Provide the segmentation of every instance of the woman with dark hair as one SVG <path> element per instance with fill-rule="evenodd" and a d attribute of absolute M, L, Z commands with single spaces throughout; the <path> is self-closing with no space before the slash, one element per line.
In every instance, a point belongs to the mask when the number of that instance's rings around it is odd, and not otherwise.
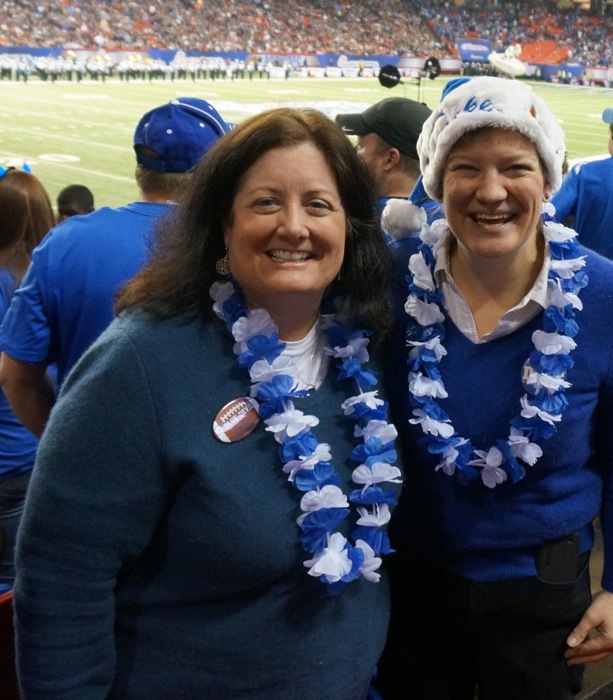
<path fill-rule="evenodd" d="M 54 215 L 48 195 L 41 182 L 28 170 L 23 171 L 11 167 L 6 169 L 0 166 L 0 320 L 4 317 L 15 291 L 24 275 L 29 263 L 31 252 L 54 224 Z M 35 459 L 37 440 L 20 422 L 13 413 L 4 394 L 0 389 L 0 530 L 6 544 L 3 554 L 0 558 L 0 587 L 12 585 L 15 573 L 14 562 L 14 543 L 24 504 L 26 492 Z"/>
<path fill-rule="evenodd" d="M 363 165 L 338 126 L 318 111 L 283 108 L 257 115 L 222 137 L 199 164 L 185 203 L 166 223 L 150 263 L 118 297 L 119 316 L 68 377 L 42 439 L 20 539 L 16 605 L 20 679 L 24 698 L 142 698 L 357 699 L 366 697 L 372 671 L 383 646 L 388 616 L 388 589 L 378 569 L 389 548 L 385 530 L 399 477 L 393 445 L 396 430 L 386 421 L 386 405 L 378 396 L 367 344 L 383 335 L 390 314 L 385 300 L 386 246 L 376 224 L 373 194 Z"/>

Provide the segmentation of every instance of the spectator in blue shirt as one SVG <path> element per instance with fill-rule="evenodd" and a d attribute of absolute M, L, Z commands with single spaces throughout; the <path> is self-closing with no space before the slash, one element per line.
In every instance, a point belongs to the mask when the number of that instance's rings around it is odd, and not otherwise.
<path fill-rule="evenodd" d="M 0 167 L 0 280 L 0 319 L 5 315 L 14 293 L 27 269 L 32 251 L 54 224 L 54 216 L 50 200 L 41 182 L 28 170 Z M 22 513 L 27 489 L 34 462 L 38 442 L 34 435 L 24 427 L 13 413 L 4 393 L 0 390 L 0 540 L 4 540 L 4 552 L 0 552 L 0 591 L 12 585 L 15 573 L 13 554 L 15 538 Z"/>
<path fill-rule="evenodd" d="M 41 435 L 56 397 L 56 389 L 44 381 L 48 364 L 57 363 L 59 386 L 87 348 L 112 321 L 115 296 L 126 282 L 138 272 L 147 259 L 152 231 L 161 218 L 172 210 L 191 177 L 191 171 L 212 143 L 229 130 L 225 121 L 207 101 L 194 98 L 178 98 L 146 113 L 137 126 L 134 137 L 134 147 L 137 161 L 136 180 L 142 196 L 141 200 L 119 208 L 104 207 L 86 216 L 75 216 L 56 226 L 32 254 L 32 262 L 0 328 L 0 383 L 16 415 L 37 436 Z"/>
<path fill-rule="evenodd" d="M 578 232 L 580 242 L 585 246 L 613 260 L 613 108 L 604 109 L 602 119 L 609 127 L 608 149 L 611 157 L 576 165 L 568 172 L 559 191 L 553 197 L 552 202 L 555 207 L 557 220 L 564 223 L 573 215 L 572 227 Z"/>

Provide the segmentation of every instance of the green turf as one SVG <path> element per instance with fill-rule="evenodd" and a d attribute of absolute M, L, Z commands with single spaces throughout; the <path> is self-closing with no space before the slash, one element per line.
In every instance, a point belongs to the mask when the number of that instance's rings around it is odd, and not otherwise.
<path fill-rule="evenodd" d="M 228 121 L 239 122 L 253 113 L 285 103 L 300 106 L 316 106 L 333 117 L 337 112 L 358 111 L 386 96 L 403 96 L 424 101 L 432 107 L 437 103 L 447 78 L 422 81 L 420 86 L 408 81 L 391 90 L 381 87 L 376 79 L 273 79 L 198 81 L 121 82 L 111 78 L 105 83 L 85 81 L 80 84 L 61 81 L 52 84 L 33 78 L 27 83 L 0 81 L 0 165 L 17 164 L 26 161 L 46 187 L 54 203 L 57 193 L 66 185 L 76 183 L 85 184 L 95 193 L 96 207 L 120 205 L 139 198 L 133 176 L 135 163 L 132 148 L 132 137 L 138 119 L 149 109 L 177 96 L 197 96 L 211 101 Z M 601 88 L 579 88 L 535 83 L 534 87 L 545 99 L 561 122 L 567 136 L 567 149 L 570 159 L 606 154 L 607 126 L 600 120 L 603 108 L 613 106 L 613 90 Z"/>

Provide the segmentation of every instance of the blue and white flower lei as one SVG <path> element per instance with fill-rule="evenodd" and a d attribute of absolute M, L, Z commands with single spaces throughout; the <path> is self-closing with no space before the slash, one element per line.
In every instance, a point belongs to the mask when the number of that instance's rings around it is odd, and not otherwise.
<path fill-rule="evenodd" d="M 566 380 L 566 372 L 575 364 L 569 353 L 577 346 L 573 338 L 579 332 L 574 312 L 583 308 L 577 293 L 588 284 L 584 256 L 579 255 L 576 232 L 550 219 L 554 212 L 552 205 L 544 205 L 543 230 L 550 254 L 548 276 L 547 299 L 548 305 L 544 313 L 544 327 L 531 335 L 534 348 L 524 364 L 522 384 L 527 392 L 520 399 L 520 413 L 511 421 L 509 436 L 486 450 L 476 450 L 469 440 L 458 435 L 438 400 L 448 397 L 439 368 L 441 358 L 448 353 L 443 345 L 445 333 L 441 291 L 436 286 L 434 275 L 436 255 L 448 230 L 447 221 L 439 220 L 421 230 L 419 250 L 409 259 L 409 293 L 404 309 L 410 318 L 407 328 L 408 363 L 410 367 L 408 382 L 414 417 L 408 422 L 421 425 L 428 451 L 440 459 L 435 468 L 465 484 L 480 477 L 485 486 L 493 488 L 509 479 L 513 484 L 525 476 L 524 463 L 532 467 L 542 455 L 542 450 L 536 441 L 552 436 L 568 402 L 563 392 L 572 385 Z"/>
<path fill-rule="evenodd" d="M 260 309 L 249 310 L 232 282 L 215 282 L 210 289 L 214 312 L 224 321 L 236 341 L 234 348 L 239 366 L 247 369 L 251 378 L 251 396 L 258 400 L 260 416 L 280 446 L 279 452 L 284 471 L 295 488 L 303 493 L 300 504 L 302 513 L 296 520 L 302 532 L 300 539 L 310 558 L 304 562 L 309 574 L 320 579 L 332 594 L 341 593 L 347 583 L 361 576 L 372 583 L 380 580 L 381 555 L 392 552 L 385 528 L 390 518 L 390 506 L 395 505 L 395 492 L 383 488 L 384 483 L 400 483 L 400 470 L 391 464 L 397 460 L 394 444 L 397 433 L 395 427 L 387 422 L 387 404 L 377 397 L 377 391 L 362 391 L 377 384 L 376 374 L 361 367 L 368 359 L 368 331 L 348 331 L 332 315 L 321 317 L 327 339 L 326 354 L 337 357 L 338 379 L 355 379 L 360 393 L 348 399 L 341 405 L 344 415 L 355 423 L 354 436 L 360 439 L 349 458 L 359 465 L 353 470 L 352 479 L 358 487 L 346 496 L 339 486 L 340 479 L 332 464 L 329 444 L 319 443 L 311 430 L 320 420 L 296 409 L 292 399 L 306 395 L 306 391 L 297 389 L 297 372 L 292 360 L 282 354 L 286 344 L 279 340 L 277 328 L 267 311 Z M 359 518 L 351 535 L 354 545 L 336 529 L 349 514 L 349 502 L 355 505 Z"/>

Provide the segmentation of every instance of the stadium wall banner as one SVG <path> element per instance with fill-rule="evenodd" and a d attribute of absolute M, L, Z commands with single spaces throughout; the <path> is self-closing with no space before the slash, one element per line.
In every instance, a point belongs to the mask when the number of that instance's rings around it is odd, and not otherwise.
<path fill-rule="evenodd" d="M 33 69 L 38 61 L 61 59 L 71 56 L 81 61 L 87 62 L 94 60 L 115 69 L 122 60 L 162 61 L 169 66 L 180 56 L 207 59 L 221 68 L 233 61 L 255 60 L 268 64 L 271 77 L 286 77 L 286 66 L 291 66 L 294 75 L 306 77 L 352 77 L 356 76 L 369 77 L 378 75 L 380 66 L 395 65 L 403 77 L 419 77 L 423 71 L 427 56 L 370 56 L 327 54 L 253 54 L 246 52 L 209 52 L 194 50 L 181 51 L 156 49 L 143 50 L 109 49 L 93 49 L 58 47 L 0 46 L 0 55 L 15 61 L 22 57 L 29 58 Z M 550 64 L 526 63 L 525 77 L 560 83 L 603 85 L 609 88 L 613 83 L 613 68 L 601 66 L 584 66 L 576 63 Z M 457 74 L 462 72 L 463 62 L 486 62 L 491 50 L 490 42 L 479 39 L 464 39 L 458 41 L 461 57 L 438 57 L 442 74 Z"/>
<path fill-rule="evenodd" d="M 488 57 L 492 52 L 492 47 L 491 42 L 483 39 L 470 39 L 466 38 L 457 40 L 457 45 L 460 57 L 463 61 L 480 62 L 488 62 Z"/>

